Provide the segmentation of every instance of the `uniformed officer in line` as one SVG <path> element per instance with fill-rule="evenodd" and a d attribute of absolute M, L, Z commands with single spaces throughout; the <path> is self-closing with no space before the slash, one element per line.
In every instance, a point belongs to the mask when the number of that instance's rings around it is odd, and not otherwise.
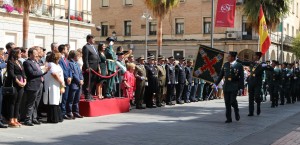
<path fill-rule="evenodd" d="M 167 92 L 167 96 L 166 101 L 167 105 L 175 105 L 175 103 L 173 101 L 175 100 L 174 96 L 175 98 L 175 85 L 176 81 L 175 74 L 175 68 L 173 64 L 174 64 L 174 60 L 175 60 L 173 56 L 172 56 L 168 58 L 168 62 L 165 67 L 166 69 L 166 78 Z"/>
<path fill-rule="evenodd" d="M 145 89 L 145 88 L 148 84 L 147 76 L 146 74 L 146 70 L 144 64 L 145 64 L 144 57 L 145 56 L 140 56 L 142 57 L 137 58 L 137 64 L 135 68 L 136 85 L 135 96 L 136 109 L 145 109 L 144 101 Z"/>
<path fill-rule="evenodd" d="M 204 91 L 204 87 L 206 82 L 202 79 L 199 79 L 199 82 L 197 90 L 198 90 L 197 93 L 198 91 L 197 96 L 198 101 L 203 101 L 204 99 L 204 95 L 203 97 Z"/>
<path fill-rule="evenodd" d="M 190 103 L 192 99 L 191 97 L 190 99 L 191 94 L 192 84 L 193 84 L 192 69 L 193 61 L 189 59 L 188 61 L 187 59 L 187 64 L 185 68 L 186 79 L 186 83 L 184 89 L 184 95 L 183 93 L 184 98 L 184 102 L 186 103 Z M 194 98 L 193 99 L 194 101 Z"/>
<path fill-rule="evenodd" d="M 297 62 L 295 62 L 293 69 L 293 79 L 292 79 L 294 83 L 293 84 L 292 88 L 293 98 L 293 102 L 298 101 L 300 100 L 299 96 L 300 98 L 300 72 L 299 63 Z"/>
<path fill-rule="evenodd" d="M 282 90 L 280 95 L 281 101 L 280 105 L 284 105 L 285 104 L 285 100 L 286 98 L 286 103 L 289 104 L 291 103 L 290 92 L 291 92 L 290 83 L 292 75 L 292 72 L 287 68 L 288 64 L 288 63 L 284 62 L 286 63 L 283 63 L 282 68 L 282 72 L 281 79 L 282 77 L 281 84 L 281 88 Z"/>
<path fill-rule="evenodd" d="M 157 65 L 156 65 L 158 72 L 158 76 L 159 88 L 158 92 L 157 96 L 158 94 L 158 99 L 156 101 L 157 106 L 160 107 L 164 105 L 163 100 L 166 100 L 163 97 L 165 91 L 164 91 L 166 88 L 166 72 L 165 68 L 163 64 L 164 64 L 164 56 L 159 55 L 157 59 Z"/>
<path fill-rule="evenodd" d="M 145 97 L 146 107 L 149 108 L 156 108 L 156 103 L 155 105 L 157 98 L 158 100 L 157 96 L 159 84 L 158 81 L 158 72 L 156 68 L 156 66 L 154 66 L 155 62 L 155 60 L 154 55 L 150 55 L 147 60 L 148 60 L 148 65 L 145 66 L 146 70 L 146 72 L 148 80 L 148 86 L 146 86 Z"/>
<path fill-rule="evenodd" d="M 182 99 L 185 83 L 186 85 L 186 76 L 185 69 L 183 65 L 183 64 L 185 60 L 184 56 L 183 58 L 182 56 L 180 59 L 179 57 L 179 61 L 178 65 L 175 66 L 175 77 L 177 78 L 176 91 L 176 103 L 179 104 L 184 104 L 183 97 Z"/>
<path fill-rule="evenodd" d="M 254 101 L 256 102 L 257 106 L 257 115 L 260 115 L 261 111 L 260 104 L 261 106 L 262 99 L 261 95 L 262 91 L 263 75 L 265 69 L 264 68 L 268 65 L 266 64 L 261 62 L 260 59 L 262 55 L 262 53 L 260 52 L 255 52 L 254 58 L 254 62 L 242 62 L 243 65 L 250 66 L 250 72 L 248 84 L 249 100 L 249 112 L 248 116 L 254 116 Z"/>
<path fill-rule="evenodd" d="M 270 71 L 264 71 L 263 78 L 262 94 L 262 96 L 263 100 L 261 101 L 265 102 L 267 101 L 267 97 L 266 99 L 268 93 L 268 89 L 269 91 L 268 86 L 268 80 L 269 82 L 272 76 L 269 75 Z M 266 61 L 267 66 L 270 66 L 270 61 L 268 61 L 270 60 Z"/>
<path fill-rule="evenodd" d="M 224 97 L 226 109 L 226 119 L 225 123 L 232 123 L 231 108 L 232 106 L 234 109 L 235 114 L 235 118 L 238 122 L 240 119 L 238 104 L 237 99 L 236 99 L 239 89 L 243 88 L 244 75 L 243 67 L 240 63 L 236 61 L 237 52 L 229 52 L 229 54 L 227 57 L 227 62 L 223 66 L 220 73 L 218 78 L 215 84 L 217 86 L 221 80 L 221 79 L 225 78 L 223 87 Z"/>
<path fill-rule="evenodd" d="M 197 91 L 198 87 L 198 86 L 200 79 L 196 78 L 192 78 L 192 84 L 190 97 L 190 101 L 193 102 L 198 102 L 199 101 L 197 97 L 196 98 L 197 95 L 196 94 L 198 90 Z M 191 71 L 193 71 L 193 66 L 192 64 L 191 67 Z M 192 63 L 193 64 L 193 62 L 191 59 Z"/>
<path fill-rule="evenodd" d="M 271 103 L 272 101 L 271 108 L 278 107 L 279 94 L 281 79 L 281 70 L 278 65 L 279 65 L 278 61 L 274 60 L 272 60 L 271 66 L 268 66 L 268 70 L 266 71 L 270 77 L 268 79 L 267 84 L 269 89 L 270 97 Z"/>

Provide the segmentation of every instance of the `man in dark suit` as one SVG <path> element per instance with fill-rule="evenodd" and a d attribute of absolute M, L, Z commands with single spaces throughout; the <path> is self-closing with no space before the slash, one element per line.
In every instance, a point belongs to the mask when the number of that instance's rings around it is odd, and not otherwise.
<path fill-rule="evenodd" d="M 71 83 L 72 77 L 72 72 L 69 64 L 69 60 L 66 58 L 68 54 L 68 48 L 64 45 L 59 45 L 58 49 L 62 56 L 59 61 L 59 65 L 60 65 L 63 71 L 64 79 L 66 85 L 65 90 L 66 91 L 62 94 L 61 111 L 64 119 L 71 119 L 66 114 L 66 106 L 69 95 L 68 96 L 69 91 L 69 87 Z"/>
<path fill-rule="evenodd" d="M 187 66 L 185 67 L 186 79 L 186 83 L 184 87 L 184 99 L 185 103 L 190 103 L 190 102 L 195 100 L 195 98 L 191 98 L 191 91 L 193 83 L 192 72 L 192 62 L 193 64 L 192 60 L 188 60 L 187 62 Z"/>
<path fill-rule="evenodd" d="M 26 113 L 24 125 L 31 126 L 33 126 L 33 124 L 40 124 L 40 123 L 37 118 L 37 109 L 41 98 L 43 85 L 42 84 L 43 79 L 43 75 L 45 75 L 50 68 L 46 68 L 46 72 L 43 73 L 38 63 L 39 58 L 37 50 L 34 48 L 30 48 L 28 52 L 29 57 L 24 63 L 24 70 L 27 77 L 27 84 L 25 87 L 26 93 L 28 94 L 26 98 L 25 109 L 25 115 Z"/>
<path fill-rule="evenodd" d="M 86 100 L 89 101 L 93 100 L 93 96 L 90 94 L 94 94 L 95 93 L 91 93 L 91 88 L 97 79 L 97 76 L 90 71 L 90 69 L 92 69 L 97 72 L 98 72 L 99 57 L 97 49 L 94 46 L 95 40 L 93 35 L 87 35 L 86 39 L 87 43 L 83 48 L 82 51 L 83 65 L 82 69 L 84 73 L 84 82 L 83 89 L 85 97 Z"/>
<path fill-rule="evenodd" d="M 174 62 L 174 57 L 172 56 L 168 58 L 169 62 L 170 63 L 167 63 L 165 67 L 166 69 L 166 76 L 167 92 L 167 100 L 166 98 L 167 105 L 175 105 L 175 103 L 173 103 L 173 102 L 175 95 L 175 81 L 176 83 L 175 74 L 175 69 L 173 64 Z"/>
<path fill-rule="evenodd" d="M 243 66 L 239 63 L 236 60 L 237 52 L 229 52 L 229 54 L 227 58 L 228 62 L 225 63 L 222 68 L 218 78 L 215 83 L 216 87 L 223 78 L 225 79 L 223 87 L 225 104 L 226 108 L 226 119 L 225 123 L 230 123 L 232 122 L 231 111 L 231 107 L 234 107 L 235 117 L 238 122 L 240 119 L 239 111 L 238 107 L 238 103 L 236 99 L 239 88 L 243 88 L 243 83 L 240 83 L 244 81 L 244 75 Z"/>
<path fill-rule="evenodd" d="M 183 94 L 184 86 L 186 83 L 186 77 L 185 66 L 184 68 L 183 64 L 185 60 L 186 59 L 182 57 L 180 58 L 179 59 L 179 64 L 175 66 L 175 76 L 177 76 L 176 93 L 176 100 L 177 104 L 184 104 L 183 100 L 182 99 Z"/>

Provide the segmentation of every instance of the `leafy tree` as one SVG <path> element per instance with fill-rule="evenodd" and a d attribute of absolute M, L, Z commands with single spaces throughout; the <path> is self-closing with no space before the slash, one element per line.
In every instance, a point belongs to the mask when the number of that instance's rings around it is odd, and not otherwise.
<path fill-rule="evenodd" d="M 292 49 L 291 49 L 293 53 L 294 53 L 297 58 L 300 58 L 300 34 L 298 34 L 294 40 L 293 38 L 292 45 Z"/>
<path fill-rule="evenodd" d="M 162 21 L 164 17 L 168 14 L 168 12 L 172 10 L 172 8 L 177 7 L 179 3 L 179 0 L 145 0 L 146 5 L 148 9 L 152 10 L 152 12 L 157 19 L 157 40 L 158 50 L 158 54 L 161 54 L 162 42 Z"/>

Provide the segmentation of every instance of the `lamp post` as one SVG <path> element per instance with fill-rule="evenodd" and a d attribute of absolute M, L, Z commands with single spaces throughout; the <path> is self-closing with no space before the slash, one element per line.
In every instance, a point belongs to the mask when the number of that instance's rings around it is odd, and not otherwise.
<path fill-rule="evenodd" d="M 146 20 L 146 28 L 145 32 L 146 30 L 145 35 L 145 58 L 147 57 L 148 45 L 148 41 L 147 43 L 148 39 L 148 26 L 149 28 L 148 24 L 149 26 L 149 21 L 153 20 L 152 19 L 151 15 L 147 12 L 145 13 L 143 13 L 142 18 Z"/>

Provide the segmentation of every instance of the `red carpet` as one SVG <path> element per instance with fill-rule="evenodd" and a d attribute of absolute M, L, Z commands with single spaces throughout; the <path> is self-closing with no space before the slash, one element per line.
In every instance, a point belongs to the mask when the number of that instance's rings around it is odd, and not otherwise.
<path fill-rule="evenodd" d="M 129 112 L 130 105 L 129 103 L 129 99 L 127 98 L 113 98 L 109 99 L 103 99 L 101 100 L 97 99 L 93 101 L 88 102 L 84 100 L 85 99 L 80 100 L 79 107 L 80 113 L 82 116 L 89 117 L 93 117 L 106 115 L 122 113 L 127 112 Z"/>

